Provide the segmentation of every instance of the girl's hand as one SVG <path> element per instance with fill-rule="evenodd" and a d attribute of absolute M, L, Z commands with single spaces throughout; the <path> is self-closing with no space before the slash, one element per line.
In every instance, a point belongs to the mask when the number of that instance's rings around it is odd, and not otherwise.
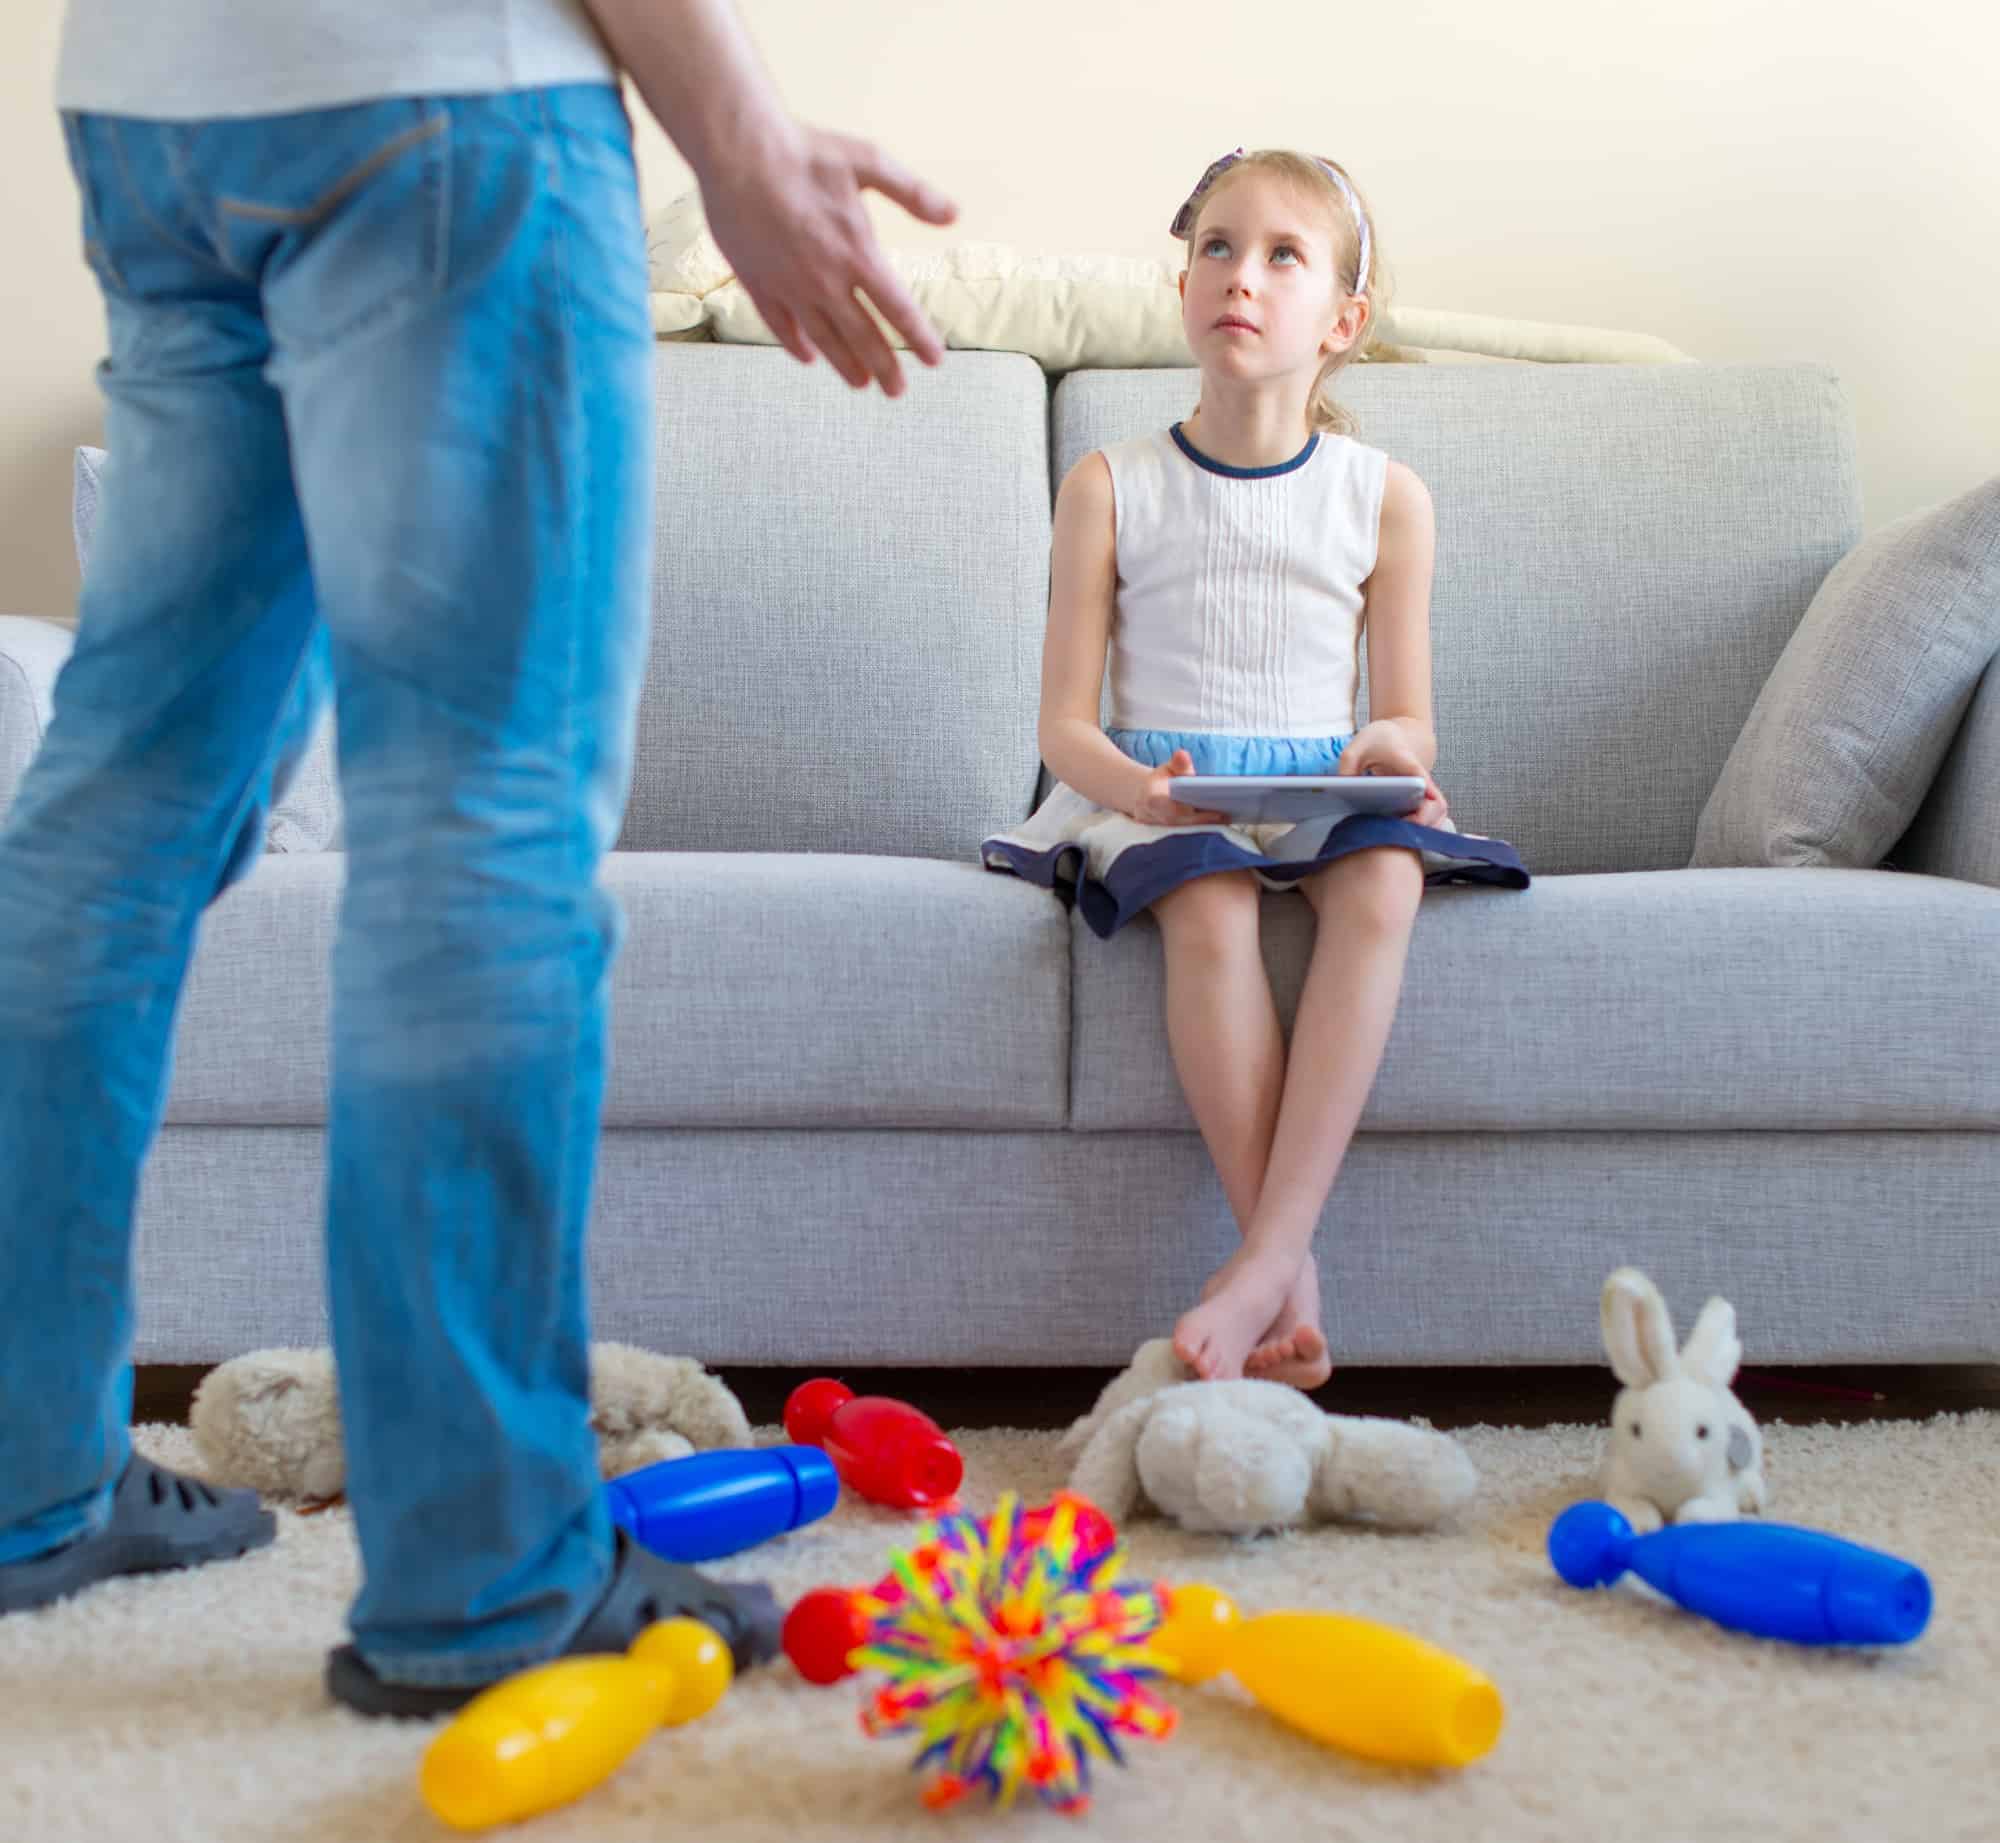
<path fill-rule="evenodd" d="M 1193 761 L 1190 752 L 1178 749 L 1167 763 L 1152 770 L 1141 797 L 1127 812 L 1128 817 L 1146 825 L 1169 826 L 1228 823 L 1228 815 L 1183 804 L 1171 796 L 1167 786 L 1172 777 L 1193 774 Z"/>
<path fill-rule="evenodd" d="M 1371 723 L 1358 732 L 1341 754 L 1335 773 L 1342 775 L 1367 773 L 1422 776 L 1425 782 L 1425 798 L 1411 813 L 1399 815 L 1417 824 L 1435 826 L 1448 814 L 1448 802 L 1402 732 L 1390 723 Z"/>

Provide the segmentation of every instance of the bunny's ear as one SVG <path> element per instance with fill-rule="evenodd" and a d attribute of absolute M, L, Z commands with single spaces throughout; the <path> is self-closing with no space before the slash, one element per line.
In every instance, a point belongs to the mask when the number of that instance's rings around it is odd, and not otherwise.
<path fill-rule="evenodd" d="M 1706 1302 L 1681 1353 L 1682 1367 L 1693 1377 L 1718 1387 L 1729 1387 L 1741 1362 L 1742 1348 L 1737 1332 L 1733 1305 L 1716 1295 Z"/>
<path fill-rule="evenodd" d="M 1142 1496 L 1135 1449 L 1153 1411 L 1155 1397 L 1148 1396 L 1128 1403 L 1106 1419 L 1090 1437 L 1070 1475 L 1069 1488 L 1087 1498 L 1115 1524 L 1124 1524 Z"/>
<path fill-rule="evenodd" d="M 1678 1368 L 1672 1326 L 1663 1298 L 1650 1280 L 1636 1268 L 1627 1267 L 1614 1271 L 1605 1283 L 1601 1299 L 1601 1329 L 1614 1373 L 1627 1387 L 1646 1387 L 1675 1374 Z"/>

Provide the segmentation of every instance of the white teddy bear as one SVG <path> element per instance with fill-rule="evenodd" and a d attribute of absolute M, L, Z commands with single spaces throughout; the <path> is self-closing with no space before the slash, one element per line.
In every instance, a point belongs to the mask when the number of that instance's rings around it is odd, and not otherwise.
<path fill-rule="evenodd" d="M 1327 1414 L 1291 1385 L 1256 1379 L 1198 1381 L 1164 1337 L 1141 1345 L 1130 1367 L 1107 1385 L 1092 1410 L 1065 1433 L 1058 1450 L 1079 1451 L 1069 1485 L 1119 1523 L 1145 1504 L 1192 1531 L 1238 1534 L 1352 1517 L 1406 1530 L 1429 1527 L 1466 1501 L 1477 1486 L 1477 1474 L 1464 1450 L 1447 1435 L 1389 1419 Z"/>
<path fill-rule="evenodd" d="M 342 1495 L 344 1460 L 332 1351 L 323 1347 L 265 1349 L 226 1361 L 203 1377 L 191 1401 L 189 1424 L 211 1482 L 255 1489 L 267 1495 L 325 1503 Z M 754 1439 L 738 1397 L 696 1361 L 608 1341 L 591 1345 L 591 1423 L 598 1436 L 601 1473 L 606 1479 L 701 1448 L 750 1447 Z"/>

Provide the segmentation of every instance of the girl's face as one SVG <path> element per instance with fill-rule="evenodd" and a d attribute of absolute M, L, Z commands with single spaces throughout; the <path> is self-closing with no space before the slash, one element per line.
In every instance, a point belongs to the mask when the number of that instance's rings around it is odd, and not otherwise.
<path fill-rule="evenodd" d="M 1289 189 L 1255 171 L 1219 190 L 1205 204 L 1180 282 L 1185 334 L 1195 358 L 1265 373 L 1315 363 L 1340 350 L 1358 334 L 1358 307 L 1346 297 L 1335 267 L 1332 232 L 1317 213 L 1302 209 Z M 1244 320 L 1253 331 L 1237 331 L 1217 324 L 1227 316 Z"/>

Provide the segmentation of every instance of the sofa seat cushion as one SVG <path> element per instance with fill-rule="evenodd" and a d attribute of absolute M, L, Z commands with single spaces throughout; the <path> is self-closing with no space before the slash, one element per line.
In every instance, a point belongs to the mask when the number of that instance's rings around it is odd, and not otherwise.
<path fill-rule="evenodd" d="M 626 933 L 613 973 L 611 1068 L 603 1119 L 606 1127 L 946 1128 L 1003 1131 L 1062 1128 L 1067 1101 L 1070 939 L 1066 911 L 1046 892 L 967 863 L 835 854 L 612 853 L 603 876 L 626 916 Z M 271 854 L 206 916 L 182 1005 L 166 1120 L 178 1124 L 324 1124 L 327 1114 L 329 967 L 346 854 Z"/>
<path fill-rule="evenodd" d="M 1707 1130 L 2000 1129 L 2000 1005 L 1992 1002 L 1992 969 L 2000 963 L 2000 891 L 1952 880 L 1874 870 L 1731 868 L 1548 876 L 1502 902 L 1483 890 L 1429 890 L 1419 910 L 1392 1030 L 1357 1130 L 1364 1132 Z M 1104 942 L 1075 918 L 1074 1126 L 1088 1132 L 1193 1128 L 1165 1030 L 1162 944 L 1151 915 Z M 1265 960 L 1289 1043 L 1317 925 L 1306 899 L 1275 893 L 1263 896 Z M 1908 1199 L 1884 1199 L 1885 1229 Z"/>

